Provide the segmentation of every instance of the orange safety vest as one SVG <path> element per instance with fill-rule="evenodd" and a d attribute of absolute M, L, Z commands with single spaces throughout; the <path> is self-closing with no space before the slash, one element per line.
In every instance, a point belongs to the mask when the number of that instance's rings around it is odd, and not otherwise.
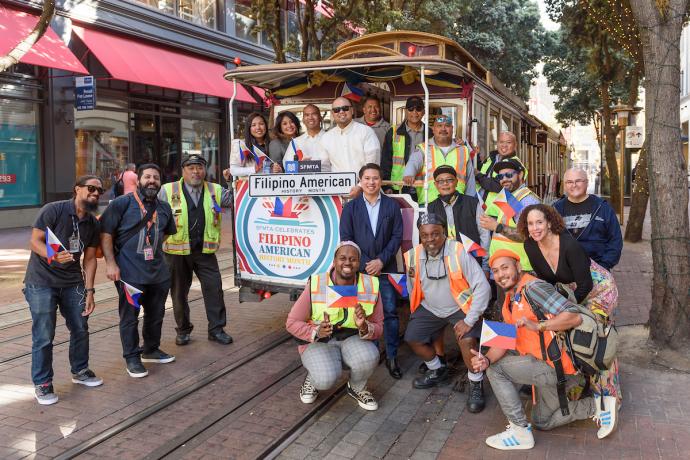
<path fill-rule="evenodd" d="M 447 272 L 449 277 L 450 289 L 453 297 L 459 308 L 466 314 L 467 314 L 471 306 L 472 300 L 472 292 L 469 285 L 462 272 L 460 261 L 460 254 L 464 247 L 455 240 L 447 240 L 448 248 L 450 253 L 444 257 Z M 421 284 L 421 280 L 416 271 L 420 264 L 420 258 L 424 247 L 420 244 L 404 254 L 405 262 L 406 266 L 415 270 L 412 291 L 409 295 L 411 313 L 414 312 L 419 306 L 424 298 L 424 295 Z"/>
<path fill-rule="evenodd" d="M 525 318 L 535 322 L 539 322 L 530 305 L 525 294 L 526 287 L 531 283 L 537 280 L 537 278 L 524 272 L 515 290 L 517 299 L 512 299 L 509 293 L 506 294 L 502 310 L 502 314 L 505 322 L 509 324 L 515 324 L 518 319 Z M 516 345 L 516 349 L 520 355 L 531 355 L 537 359 L 545 361 L 553 368 L 554 364 L 542 350 L 539 332 L 529 330 L 525 327 L 517 327 Z M 561 361 L 563 365 L 564 373 L 570 375 L 577 373 L 567 352 L 565 346 L 561 346 Z M 547 350 L 552 340 L 554 340 L 556 335 L 553 331 L 544 331 L 544 350 Z M 551 318 L 554 316 L 545 312 L 546 318 Z"/>

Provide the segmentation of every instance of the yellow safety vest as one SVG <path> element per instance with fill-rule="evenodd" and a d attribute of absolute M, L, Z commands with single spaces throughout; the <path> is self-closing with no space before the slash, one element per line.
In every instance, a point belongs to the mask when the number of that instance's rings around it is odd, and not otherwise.
<path fill-rule="evenodd" d="M 402 181 L 404 176 L 405 158 L 404 159 L 405 151 L 406 139 L 405 135 L 398 135 L 394 128 L 392 140 L 392 158 L 391 181 Z M 391 187 L 397 191 L 401 190 L 403 186 L 395 185 Z"/>
<path fill-rule="evenodd" d="M 453 167 L 457 173 L 458 183 L 456 190 L 462 194 L 465 191 L 467 178 L 467 165 L 470 158 L 470 151 L 468 147 L 464 145 L 456 145 L 444 156 L 441 148 L 433 144 L 428 144 L 431 151 L 431 169 L 426 173 L 426 164 L 424 164 L 421 170 L 416 176 L 415 180 L 424 180 L 425 173 L 429 176 L 428 188 L 428 203 L 433 201 L 440 195 L 433 180 L 433 174 L 436 168 L 445 165 Z M 425 204 L 425 196 L 423 187 L 417 187 L 418 204 Z M 420 151 L 424 152 L 424 143 L 417 146 Z"/>
<path fill-rule="evenodd" d="M 481 167 L 480 170 L 481 173 L 487 175 L 490 173 L 490 177 L 496 177 L 498 173 L 492 170 L 495 163 L 491 164 L 490 157 L 487 157 Z M 515 155 L 508 158 L 517 160 L 522 166 L 524 169 L 523 179 L 526 183 L 528 175 L 528 171 L 525 165 L 519 157 L 515 153 Z M 493 192 L 488 192 L 485 201 L 487 203 L 492 203 L 498 193 Z M 481 188 L 480 184 L 476 182 L 476 189 L 478 193 Z M 491 166 L 491 172 L 489 170 Z"/>
<path fill-rule="evenodd" d="M 454 240 L 447 240 L 448 247 L 444 260 L 449 278 L 450 289 L 453 297 L 458 306 L 463 312 L 467 313 L 471 306 L 473 296 L 472 291 L 468 283 L 463 274 L 460 262 L 460 252 L 464 250 L 462 245 Z M 412 281 L 412 290 L 409 295 L 411 313 L 414 312 L 419 306 L 424 297 L 419 274 L 420 259 L 422 251 L 424 251 L 423 246 L 420 244 L 405 253 L 404 256 L 406 266 L 414 270 L 415 275 Z"/>
<path fill-rule="evenodd" d="M 163 251 L 169 254 L 182 255 L 188 255 L 191 251 L 188 224 L 188 211 L 185 196 L 182 190 L 183 180 L 162 185 L 172 210 L 177 229 L 177 233 L 168 237 L 163 244 Z M 215 253 L 219 247 L 220 243 L 222 213 L 214 211 L 214 202 L 220 206 L 219 200 L 222 195 L 222 187 L 218 184 L 209 183 L 204 180 L 203 187 L 207 190 L 203 195 L 203 202 L 205 221 L 202 252 L 208 254 Z"/>
<path fill-rule="evenodd" d="M 493 255 L 496 250 L 503 249 L 508 249 L 513 251 L 519 255 L 522 268 L 525 271 L 532 271 L 532 267 L 528 257 L 524 249 L 524 243 L 515 241 L 499 233 L 494 232 L 492 238 L 489 249 L 489 256 Z M 499 222 L 503 216 L 502 210 L 495 205 L 492 200 L 487 206 L 486 214 L 496 217 Z M 533 193 L 528 187 L 521 187 L 514 195 L 518 201 L 522 201 L 526 197 L 531 195 L 538 199 L 537 195 Z M 511 218 L 508 222 L 508 227 L 517 228 L 517 223 Z"/>
<path fill-rule="evenodd" d="M 330 308 L 328 305 L 328 292 L 333 283 L 329 273 L 323 273 L 310 276 L 310 282 L 311 304 L 311 320 L 314 322 L 322 322 L 324 313 L 328 313 L 330 323 L 336 328 L 357 328 L 355 321 L 355 308 Z M 378 299 L 379 291 L 379 281 L 377 277 L 359 273 L 358 275 L 357 292 L 357 300 L 362 306 L 367 317 L 372 314 Z"/>

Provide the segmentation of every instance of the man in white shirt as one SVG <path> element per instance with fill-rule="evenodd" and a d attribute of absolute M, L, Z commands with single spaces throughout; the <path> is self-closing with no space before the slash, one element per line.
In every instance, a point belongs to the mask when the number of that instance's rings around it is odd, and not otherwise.
<path fill-rule="evenodd" d="M 364 113 L 362 117 L 354 119 L 355 121 L 370 127 L 373 129 L 382 147 L 386 134 L 391 126 L 382 116 L 381 102 L 374 95 L 365 97 L 362 108 Z"/>
<path fill-rule="evenodd" d="M 320 141 L 323 150 L 321 158 L 323 171 L 340 172 L 353 172 L 357 174 L 362 166 L 368 163 L 380 164 L 380 145 L 377 137 L 373 129 L 365 125 L 353 121 L 353 108 L 351 102 L 343 97 L 337 97 L 332 104 L 333 119 L 336 125 L 324 134 Z"/>
<path fill-rule="evenodd" d="M 296 138 L 296 142 L 303 152 L 306 159 L 319 159 L 323 151 L 320 141 L 326 131 L 322 129 L 322 118 L 320 110 L 315 104 L 309 104 L 304 107 L 302 120 L 306 128 L 306 132 Z"/>

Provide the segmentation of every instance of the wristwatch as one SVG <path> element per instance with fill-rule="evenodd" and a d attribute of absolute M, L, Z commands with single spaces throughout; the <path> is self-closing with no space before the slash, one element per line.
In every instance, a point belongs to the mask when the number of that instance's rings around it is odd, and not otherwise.
<path fill-rule="evenodd" d="M 546 321 L 540 321 L 538 325 L 538 329 L 541 333 L 542 332 L 546 331 Z"/>
<path fill-rule="evenodd" d="M 95 288 L 88 288 L 84 291 L 89 292 L 95 293 Z"/>

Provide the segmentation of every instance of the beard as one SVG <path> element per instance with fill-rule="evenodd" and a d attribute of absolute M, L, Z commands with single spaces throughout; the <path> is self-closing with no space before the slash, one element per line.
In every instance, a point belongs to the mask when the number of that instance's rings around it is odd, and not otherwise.
<path fill-rule="evenodd" d="M 81 207 L 87 211 L 89 213 L 93 213 L 97 211 L 99 206 L 99 205 L 98 201 L 92 202 L 91 202 L 87 200 L 82 200 L 81 203 Z"/>
<path fill-rule="evenodd" d="M 140 184 L 139 189 L 142 194 L 147 201 L 151 201 L 155 200 L 160 189 L 160 187 L 155 185 L 152 185 L 142 186 Z"/>

